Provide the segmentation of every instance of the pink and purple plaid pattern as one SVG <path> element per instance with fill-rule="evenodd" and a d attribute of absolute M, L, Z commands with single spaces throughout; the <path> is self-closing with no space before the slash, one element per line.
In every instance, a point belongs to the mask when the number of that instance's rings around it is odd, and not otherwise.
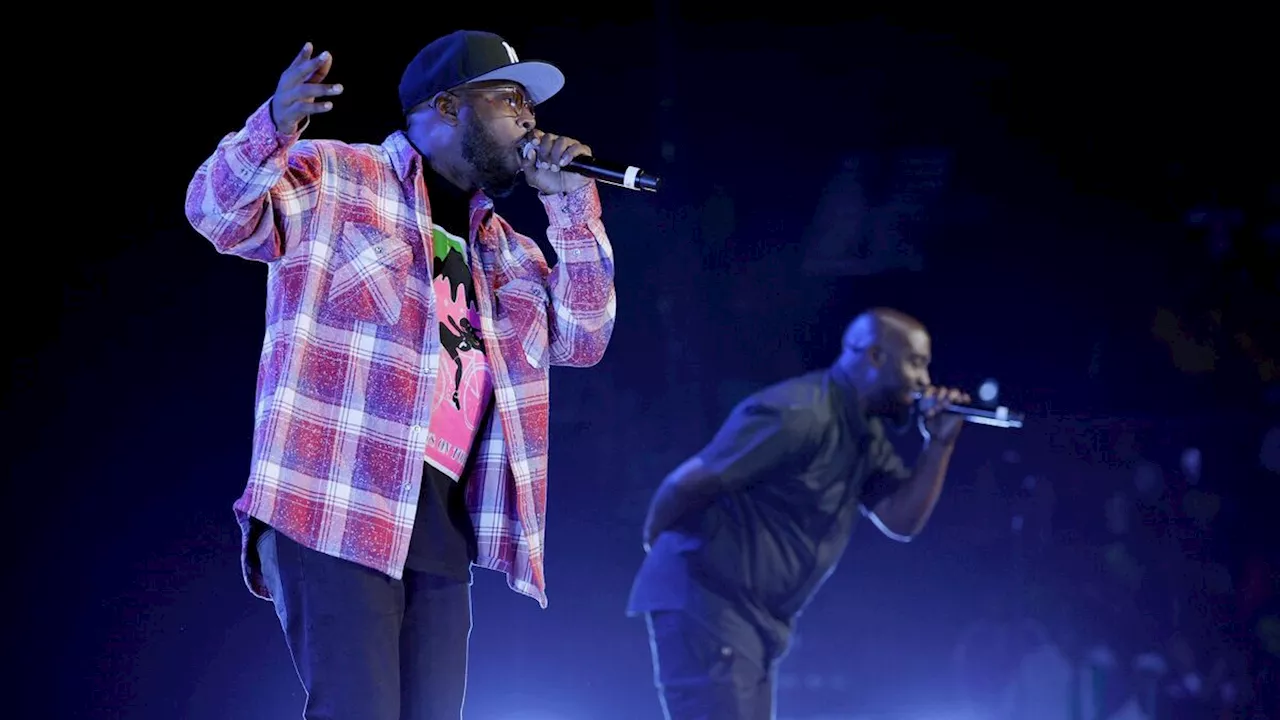
<path fill-rule="evenodd" d="M 416 510 L 439 345 L 430 271 L 430 210 L 419 156 L 401 131 L 375 146 L 278 136 L 265 103 L 239 132 L 225 136 L 188 185 L 186 212 L 192 226 L 221 252 L 267 263 L 268 292 L 265 334 L 258 377 L 253 454 L 247 487 L 233 507 L 245 537 L 242 558 L 246 585 L 258 597 L 270 598 L 248 544 L 251 516 L 309 547 L 401 578 Z M 603 226 L 597 189 L 593 183 L 571 194 L 541 197 L 549 218 L 548 238 L 559 259 L 551 269 L 536 244 L 494 213 L 491 200 L 478 192 L 471 202 L 470 261 L 495 388 L 495 409 L 477 436 L 467 498 L 478 538 L 478 566 L 506 573 L 509 586 L 546 606 L 544 554 L 550 365 L 588 367 L 601 360 L 611 336 L 615 315 L 612 249 Z"/>

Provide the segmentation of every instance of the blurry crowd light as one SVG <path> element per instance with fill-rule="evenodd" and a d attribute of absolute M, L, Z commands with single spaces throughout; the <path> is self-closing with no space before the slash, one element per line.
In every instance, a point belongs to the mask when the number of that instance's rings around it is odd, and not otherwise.
<path fill-rule="evenodd" d="M 1151 497 L 1159 494 L 1163 487 L 1164 482 L 1162 469 L 1154 463 L 1143 461 L 1137 466 L 1134 479 L 1135 487 L 1140 494 Z"/>
<path fill-rule="evenodd" d="M 1129 590 L 1137 590 L 1141 585 L 1146 569 L 1129 550 L 1123 543 L 1117 542 L 1107 545 L 1104 551 L 1105 563 L 1113 578 Z"/>
<path fill-rule="evenodd" d="M 1272 656 L 1280 657 L 1280 617 L 1273 615 L 1268 615 L 1261 618 L 1257 624 L 1256 630 L 1266 652 Z"/>
<path fill-rule="evenodd" d="M 1116 492 L 1105 504 L 1106 525 L 1111 533 L 1117 535 L 1123 535 L 1128 532 L 1129 527 L 1131 504 L 1129 498 L 1122 493 Z"/>
<path fill-rule="evenodd" d="M 1181 465 L 1184 475 L 1191 484 L 1198 484 L 1200 478 L 1202 459 L 1200 449 L 1192 447 L 1184 450 L 1181 456 Z"/>
<path fill-rule="evenodd" d="M 1189 490 L 1183 495 L 1182 509 L 1184 514 L 1202 526 L 1208 525 L 1217 515 L 1221 508 L 1221 498 L 1217 494 L 1204 492 L 1197 490 Z"/>
<path fill-rule="evenodd" d="M 1280 474 L 1280 425 L 1269 429 L 1263 438 L 1260 450 L 1259 458 L 1263 467 L 1273 473 Z"/>
<path fill-rule="evenodd" d="M 1183 372 L 1193 374 L 1214 371 L 1217 361 L 1217 354 L 1213 347 L 1199 341 L 1185 326 L 1182 318 L 1169 309 L 1161 307 L 1157 309 L 1151 328 L 1153 335 L 1165 343 L 1169 349 L 1174 365 Z"/>

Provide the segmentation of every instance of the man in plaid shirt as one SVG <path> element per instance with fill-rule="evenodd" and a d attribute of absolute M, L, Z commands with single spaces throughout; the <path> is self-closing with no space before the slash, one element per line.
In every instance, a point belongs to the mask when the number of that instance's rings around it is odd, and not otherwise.
<path fill-rule="evenodd" d="M 591 149 L 571 139 L 535 130 L 534 106 L 562 89 L 564 77 L 552 64 L 520 61 L 509 44 L 490 33 L 459 31 L 433 41 L 407 66 L 399 90 L 407 126 L 378 145 L 300 139 L 310 115 L 327 111 L 342 87 L 324 83 L 333 58 L 306 45 L 282 76 L 273 97 L 250 116 L 244 128 L 223 138 L 189 185 L 185 207 L 190 223 L 220 251 L 267 264 L 266 328 L 259 369 L 252 462 L 247 487 L 233 507 L 243 532 L 243 569 L 250 591 L 273 602 L 307 697 L 305 717 L 377 720 L 459 717 L 465 692 L 472 564 L 503 572 L 512 588 L 546 606 L 544 571 L 549 365 L 590 366 L 602 359 L 615 318 L 614 269 L 594 181 L 559 169 Z M 551 268 L 537 245 L 496 214 L 490 198 L 513 192 L 521 177 L 540 193 L 557 262 Z"/>

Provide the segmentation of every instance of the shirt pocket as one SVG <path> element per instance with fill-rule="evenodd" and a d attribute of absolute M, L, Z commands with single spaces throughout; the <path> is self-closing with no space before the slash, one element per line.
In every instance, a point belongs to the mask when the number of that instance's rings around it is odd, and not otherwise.
<path fill-rule="evenodd" d="M 520 279 L 511 281 L 496 290 L 498 305 L 499 324 L 510 323 L 509 327 L 519 340 L 527 363 L 534 368 L 542 368 L 546 366 L 549 356 L 549 343 L 547 310 L 548 306 L 548 295 L 544 284 L 533 281 Z"/>
<path fill-rule="evenodd" d="M 403 306 L 406 287 L 412 261 L 412 249 L 409 244 L 370 225 L 348 222 L 343 227 L 335 252 L 334 269 L 327 296 L 327 315 L 384 325 L 393 325 L 398 322 Z"/>

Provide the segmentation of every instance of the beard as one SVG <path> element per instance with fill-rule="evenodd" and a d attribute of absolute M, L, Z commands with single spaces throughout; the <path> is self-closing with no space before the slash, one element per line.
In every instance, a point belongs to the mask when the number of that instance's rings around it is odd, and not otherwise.
<path fill-rule="evenodd" d="M 904 392 L 900 386 L 882 387 L 868 399 L 867 410 L 869 415 L 880 417 L 887 424 L 897 427 L 903 427 L 912 421 L 915 413 L 914 403 L 904 402 L 903 396 Z"/>
<path fill-rule="evenodd" d="M 474 170 L 479 187 L 487 196 L 500 198 L 510 195 L 518 185 L 521 172 L 516 160 L 517 148 L 504 146 L 495 139 L 487 126 L 480 122 L 473 113 L 468 113 L 461 143 L 461 156 Z"/>
<path fill-rule="evenodd" d="M 891 408 L 885 411 L 882 415 L 884 421 L 897 431 L 902 432 L 910 428 L 910 425 L 915 416 L 915 411 L 913 406 L 907 406 L 900 403 L 895 403 Z"/>

